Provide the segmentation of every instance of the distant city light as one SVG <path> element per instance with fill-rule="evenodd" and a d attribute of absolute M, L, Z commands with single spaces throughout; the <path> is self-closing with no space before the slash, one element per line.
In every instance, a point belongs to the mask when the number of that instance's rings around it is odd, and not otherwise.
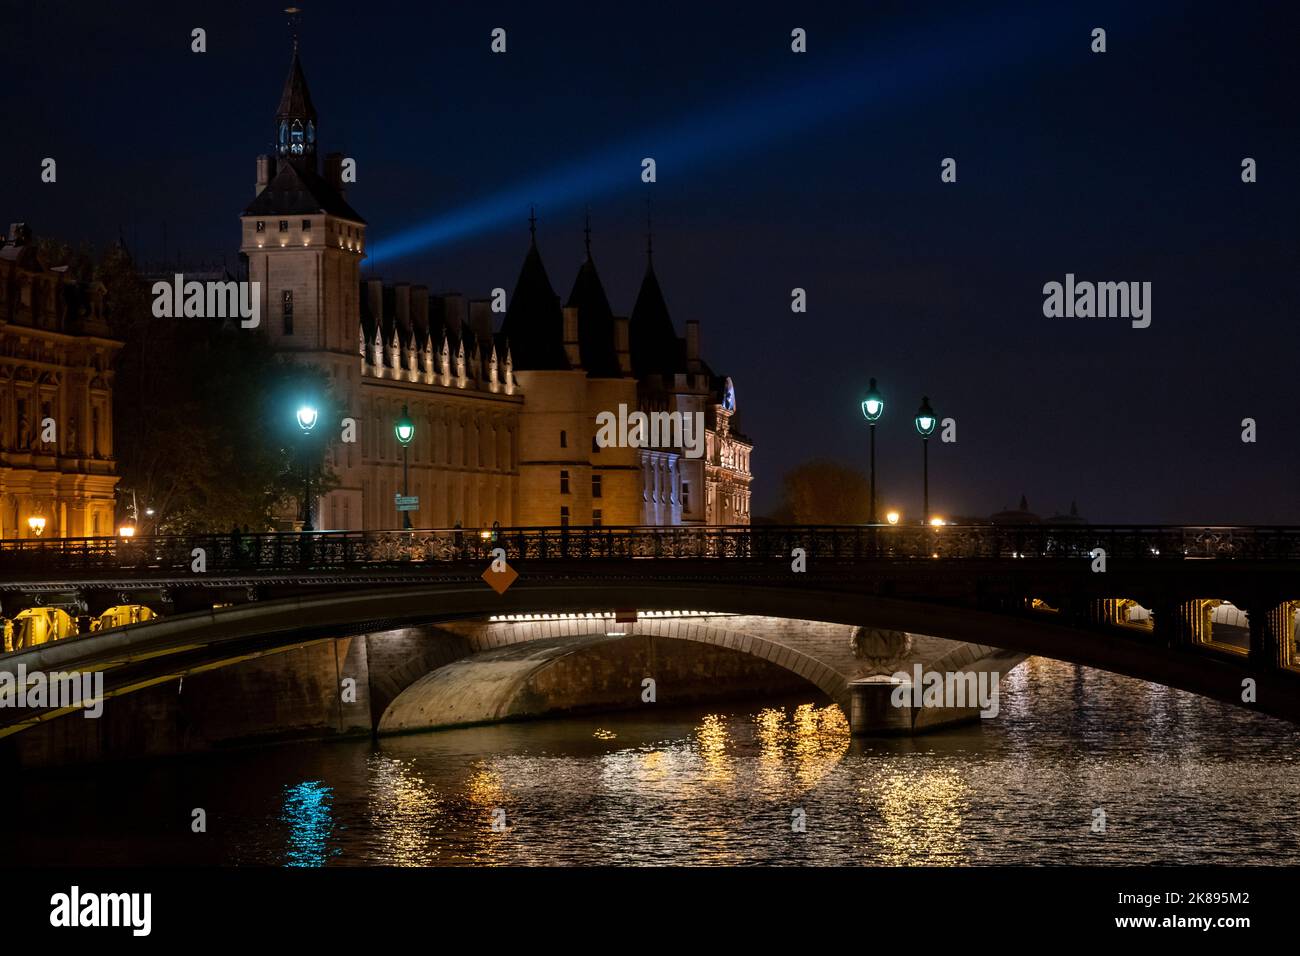
<path fill-rule="evenodd" d="M 933 527 L 943 527 L 946 523 L 944 519 L 940 517 L 934 517 L 930 519 L 930 525 Z"/>
<path fill-rule="evenodd" d="M 898 525 L 900 518 L 900 513 L 897 511 L 891 511 L 887 513 L 886 518 L 887 522 L 891 525 Z"/>

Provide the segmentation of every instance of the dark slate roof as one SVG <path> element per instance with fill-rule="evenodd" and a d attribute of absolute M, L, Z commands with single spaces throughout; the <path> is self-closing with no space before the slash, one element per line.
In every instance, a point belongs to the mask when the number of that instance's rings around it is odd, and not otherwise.
<path fill-rule="evenodd" d="M 292 163 L 281 161 L 276 175 L 262 192 L 258 194 L 245 210 L 243 214 L 268 217 L 306 215 L 324 213 L 364 224 L 364 220 L 324 178 L 307 166 L 300 167 Z"/>
<path fill-rule="evenodd" d="M 588 249 L 587 257 L 580 268 L 566 306 L 578 309 L 579 345 L 582 364 L 590 377 L 609 378 L 622 377 L 617 353 L 614 317 L 593 260 Z"/>
<path fill-rule="evenodd" d="M 671 375 L 685 370 L 684 347 L 676 332 L 652 264 L 649 264 L 629 321 L 629 342 L 633 371 L 638 377 L 650 374 Z"/>
<path fill-rule="evenodd" d="M 315 122 L 317 115 L 309 91 L 296 46 L 295 45 L 290 70 L 285 82 L 277 112 L 277 117 L 293 116 L 310 118 Z"/>
<path fill-rule="evenodd" d="M 559 300 L 550 283 L 534 240 L 530 246 L 507 309 L 502 331 L 509 339 L 514 370 L 565 369 L 570 368 L 563 342 L 563 316 Z"/>

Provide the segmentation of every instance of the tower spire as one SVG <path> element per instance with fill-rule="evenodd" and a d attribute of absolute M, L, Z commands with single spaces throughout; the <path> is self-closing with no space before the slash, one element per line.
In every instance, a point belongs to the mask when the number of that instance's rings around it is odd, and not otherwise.
<path fill-rule="evenodd" d="M 301 18 L 302 10 L 295 6 L 290 6 L 283 11 L 289 16 L 288 23 L 292 40 L 292 49 L 294 54 L 297 54 L 299 46 L 299 36 L 301 25 Z"/>
<path fill-rule="evenodd" d="M 591 236 L 590 213 L 590 207 L 588 206 L 586 211 L 584 232 L 585 240 L 585 250 L 587 258 L 591 259 Z"/>
<path fill-rule="evenodd" d="M 308 89 L 299 54 L 298 15 L 301 11 L 296 6 L 285 9 L 290 18 L 293 51 L 289 71 L 284 84 L 276 114 L 276 155 L 283 161 L 288 161 L 301 168 L 308 167 L 315 171 L 317 138 L 317 114 Z"/>
<path fill-rule="evenodd" d="M 529 227 L 530 235 L 530 241 L 534 246 L 536 243 L 536 224 L 537 220 L 535 214 L 535 206 L 530 205 Z"/>

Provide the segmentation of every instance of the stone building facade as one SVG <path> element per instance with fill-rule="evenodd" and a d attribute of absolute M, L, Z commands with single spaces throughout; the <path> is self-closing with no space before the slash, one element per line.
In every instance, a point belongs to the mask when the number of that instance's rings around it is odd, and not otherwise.
<path fill-rule="evenodd" d="M 113 453 L 112 413 L 113 361 L 122 344 L 112 339 L 104 314 L 104 286 L 76 281 L 64 267 L 47 268 L 41 261 L 28 226 L 16 222 L 0 240 L 0 538 L 73 537 L 115 534 L 114 518 L 116 474 Z"/>
<path fill-rule="evenodd" d="M 698 323 L 688 321 L 686 337 L 678 337 L 650 260 L 630 318 L 614 315 L 589 248 L 566 301 L 557 296 L 542 261 L 532 220 L 529 246 L 499 329 L 489 301 L 468 301 L 457 293 L 433 294 L 424 286 L 361 278 L 367 224 L 347 201 L 343 156 L 333 153 L 318 163 L 318 122 L 296 46 L 275 119 L 275 153 L 258 157 L 255 196 L 240 218 L 249 280 L 259 283 L 264 328 L 279 351 L 328 370 L 337 395 L 356 424 L 353 442 L 335 442 L 329 463 L 339 483 L 314 505 L 318 529 L 370 530 L 401 526 L 393 497 L 401 493 L 419 497 L 415 527 L 705 524 L 715 512 L 732 523 L 748 523 L 749 452 L 731 407 L 724 412 L 723 382 L 698 355 Z M 695 413 L 711 430 L 698 455 L 671 439 L 647 448 L 597 442 L 597 415 L 622 409 Z M 393 429 L 404 410 L 416 426 L 403 477 L 403 453 Z M 727 510 L 707 503 L 741 501 Z"/>

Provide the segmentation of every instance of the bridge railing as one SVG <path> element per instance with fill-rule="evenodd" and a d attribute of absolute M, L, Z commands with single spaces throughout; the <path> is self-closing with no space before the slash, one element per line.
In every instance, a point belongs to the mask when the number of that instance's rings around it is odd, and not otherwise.
<path fill-rule="evenodd" d="M 1109 559 L 1155 561 L 1206 559 L 1229 560 L 1300 560 L 1300 527 L 1084 526 L 948 526 L 932 528 L 885 526 L 763 526 L 683 527 L 531 527 L 488 529 L 424 529 L 409 531 L 283 533 L 0 540 L 0 584 L 5 578 L 60 573 L 186 574 L 196 572 L 266 572 L 297 569 L 342 570 L 425 563 L 487 562 L 500 547 L 510 561 L 577 561 L 639 559 L 711 559 L 741 561 L 790 561 L 795 548 L 802 548 L 809 559 L 838 561 L 1015 559 L 1045 561 L 1081 560 L 1102 549 Z"/>

